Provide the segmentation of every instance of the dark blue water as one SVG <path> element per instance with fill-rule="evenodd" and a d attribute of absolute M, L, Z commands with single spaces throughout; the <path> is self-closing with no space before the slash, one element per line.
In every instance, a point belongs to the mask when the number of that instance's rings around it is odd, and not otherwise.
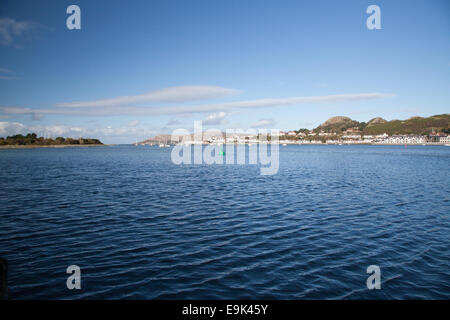
<path fill-rule="evenodd" d="M 450 147 L 346 146 L 281 146 L 279 174 L 272 176 L 261 176 L 257 165 L 173 165 L 170 160 L 170 148 L 118 146 L 113 147 L 12 150 L 0 150 L 0 256 L 9 259 L 9 283 L 12 299 L 111 298 L 164 299 L 183 298 L 231 299 L 235 298 L 316 299 L 377 299 L 450 299 Z M 368 290 L 366 268 L 373 264 L 381 267 L 381 290 Z M 74 264 L 81 267 L 81 290 L 68 290 L 66 268 Z"/>

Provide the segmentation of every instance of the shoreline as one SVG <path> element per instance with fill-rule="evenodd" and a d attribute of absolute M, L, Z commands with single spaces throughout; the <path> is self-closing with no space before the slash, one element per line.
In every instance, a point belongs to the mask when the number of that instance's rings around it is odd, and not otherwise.
<path fill-rule="evenodd" d="M 344 143 L 340 144 L 334 143 L 280 143 L 278 144 L 284 146 L 284 144 L 289 145 L 298 145 L 296 146 L 305 145 L 320 145 L 324 146 L 329 145 L 343 146 L 356 145 L 362 145 L 369 146 L 367 145 L 376 146 L 450 146 L 446 144 L 435 143 L 423 144 L 393 144 L 355 143 Z M 49 148 L 57 148 L 80 147 L 100 147 L 115 146 L 115 144 L 89 145 L 90 144 L 83 145 L 74 144 L 70 145 L 1 145 L 0 150 L 19 149 L 26 149 Z M 246 143 L 236 143 L 238 144 L 230 143 L 225 143 L 221 145 L 249 145 Z M 212 145 L 209 143 L 203 143 L 200 145 Z M 258 145 L 258 143 L 253 143 L 250 145 Z M 137 145 L 140 146 L 151 146 L 149 145 Z M 266 145 L 270 145 L 272 143 L 265 143 Z M 189 145 L 196 145 L 194 144 L 186 144 Z M 129 145 L 134 145 L 132 144 L 126 144 Z"/>
<path fill-rule="evenodd" d="M 313 143 L 315 142 L 309 143 L 299 143 L 279 142 L 278 144 L 283 146 L 294 145 L 300 146 L 301 145 L 323 145 L 321 146 L 330 145 L 344 146 L 353 145 L 362 145 L 366 146 L 370 145 L 375 146 L 406 146 L 404 145 L 411 146 L 450 146 L 449 144 L 441 143 L 437 143 L 415 144 L 399 144 L 377 143 Z M 172 144 L 169 146 L 182 145 L 189 145 L 187 146 L 200 145 L 204 146 L 211 145 L 258 145 L 260 144 L 265 145 L 270 145 L 273 143 L 255 143 L 249 143 L 193 143 L 186 143 Z M 158 147 L 157 143 L 153 145 L 147 144 L 139 144 L 136 146 L 149 146 Z M 134 145 L 133 143 L 128 145 Z"/>
<path fill-rule="evenodd" d="M 3 149 L 24 149 L 45 148 L 56 148 L 75 147 L 98 147 L 111 146 L 104 144 L 100 145 L 96 144 L 86 144 L 82 145 L 76 144 L 72 144 L 68 145 L 0 145 L 0 150 Z"/>

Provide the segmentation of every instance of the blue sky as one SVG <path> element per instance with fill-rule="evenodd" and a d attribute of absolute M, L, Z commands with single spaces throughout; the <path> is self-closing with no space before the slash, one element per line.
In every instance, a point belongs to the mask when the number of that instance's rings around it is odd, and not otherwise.
<path fill-rule="evenodd" d="M 450 1 L 362 1 L 258 1 L 254 0 L 180 1 L 40 1 L 2 0 L 0 7 L 0 136 L 32 131 L 48 136 L 83 136 L 98 137 L 106 143 L 126 143 L 142 140 L 154 134 L 180 128 L 192 129 L 194 120 L 207 120 L 205 126 L 219 129 L 261 127 L 287 129 L 313 128 L 332 116 L 343 115 L 363 122 L 379 115 L 387 120 L 446 113 L 450 111 Z M 66 7 L 76 3 L 81 9 L 81 30 L 68 30 L 66 26 Z M 369 30 L 366 26 L 366 8 L 373 3 L 381 8 L 381 30 Z"/>

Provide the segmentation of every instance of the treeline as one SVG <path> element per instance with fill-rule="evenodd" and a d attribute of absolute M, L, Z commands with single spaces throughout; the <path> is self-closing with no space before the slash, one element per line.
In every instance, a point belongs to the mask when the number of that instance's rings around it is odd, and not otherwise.
<path fill-rule="evenodd" d="M 0 138 L 0 145 L 84 145 L 82 144 L 90 145 L 103 144 L 100 140 L 96 139 L 84 138 L 77 138 L 79 139 L 70 138 L 58 137 L 54 139 L 50 138 L 39 137 L 34 133 L 30 133 L 24 136 L 20 134 L 6 137 L 8 138 Z"/>

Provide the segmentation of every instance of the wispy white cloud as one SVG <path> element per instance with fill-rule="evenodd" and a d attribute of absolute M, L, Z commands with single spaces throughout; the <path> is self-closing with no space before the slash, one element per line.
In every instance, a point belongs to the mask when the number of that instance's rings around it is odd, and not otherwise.
<path fill-rule="evenodd" d="M 83 128 L 73 126 L 69 126 L 57 124 L 53 125 L 36 125 L 28 126 L 21 123 L 15 122 L 0 122 L 0 136 L 4 136 L 4 137 L 17 134 L 25 134 L 33 132 L 41 136 L 49 137 L 53 137 L 65 135 L 78 136 L 84 131 Z"/>
<path fill-rule="evenodd" d="M 208 99 L 219 98 L 232 95 L 238 93 L 238 90 L 214 86 L 178 86 L 157 90 L 140 95 L 116 97 L 112 98 L 88 101 L 68 102 L 59 103 L 55 106 L 64 107 L 92 107 L 96 108 L 103 107 L 112 107 L 133 105 L 143 103 L 163 103 L 186 102 L 196 101 Z"/>
<path fill-rule="evenodd" d="M 133 120 L 134 121 L 130 121 L 128 124 L 129 127 L 137 127 L 135 126 L 139 125 L 140 121 L 138 120 Z"/>
<path fill-rule="evenodd" d="M 43 29 L 45 27 L 37 23 L 29 21 L 19 21 L 11 18 L 3 17 L 0 20 L 0 45 L 7 46 L 19 47 L 18 40 L 26 36 L 29 36 L 33 34 L 37 31 Z"/>
<path fill-rule="evenodd" d="M 0 122 L 0 136 L 5 136 L 17 134 L 21 133 L 25 133 L 26 129 L 26 128 L 23 124 L 16 122 Z"/>
<path fill-rule="evenodd" d="M 13 73 L 12 70 L 5 68 L 0 68 L 0 79 L 5 80 L 10 80 L 17 79 L 17 77 L 10 75 Z"/>
<path fill-rule="evenodd" d="M 222 112 L 213 113 L 208 115 L 207 120 L 206 118 L 203 122 L 203 125 L 220 125 L 227 115 L 226 113 L 222 111 Z"/>
<path fill-rule="evenodd" d="M 169 120 L 166 125 L 166 126 L 170 126 L 179 125 L 181 122 L 180 121 L 176 119 L 171 119 L 173 120 Z"/>
<path fill-rule="evenodd" d="M 279 107 L 283 106 L 305 104 L 328 103 L 346 102 L 368 100 L 373 100 L 393 96 L 392 94 L 378 93 L 358 93 L 354 94 L 344 94 L 321 96 L 302 97 L 280 98 L 272 98 L 231 102 L 227 103 L 186 106 L 160 107 L 144 107 L 118 106 L 95 108 L 85 108 L 69 107 L 57 108 L 39 109 L 23 107 L 0 107 L 0 112 L 6 114 L 28 114 L 35 113 L 61 115 L 100 116 L 129 115 L 129 116 L 185 114 L 216 112 L 229 112 L 235 109 L 239 109 L 243 110 L 247 109 L 266 108 Z"/>
<path fill-rule="evenodd" d="M 41 121 L 44 117 L 44 115 L 40 114 L 33 113 L 31 116 L 32 120 L 35 121 Z"/>
<path fill-rule="evenodd" d="M 17 122 L 0 122 L 0 137 L 4 137 L 19 134 L 35 133 L 39 136 L 50 137 L 54 138 L 59 136 L 76 138 L 81 137 L 92 137 L 109 140 L 124 139 L 129 142 L 133 141 L 136 137 L 140 137 L 144 138 L 158 133 L 155 130 L 144 128 L 124 126 L 120 127 L 113 127 L 109 126 L 101 128 L 98 127 L 94 128 L 75 126 L 61 124 L 47 125 L 27 125 Z"/>
<path fill-rule="evenodd" d="M 272 119 L 260 119 L 251 126 L 253 128 L 268 128 L 275 125 L 276 122 Z"/>

